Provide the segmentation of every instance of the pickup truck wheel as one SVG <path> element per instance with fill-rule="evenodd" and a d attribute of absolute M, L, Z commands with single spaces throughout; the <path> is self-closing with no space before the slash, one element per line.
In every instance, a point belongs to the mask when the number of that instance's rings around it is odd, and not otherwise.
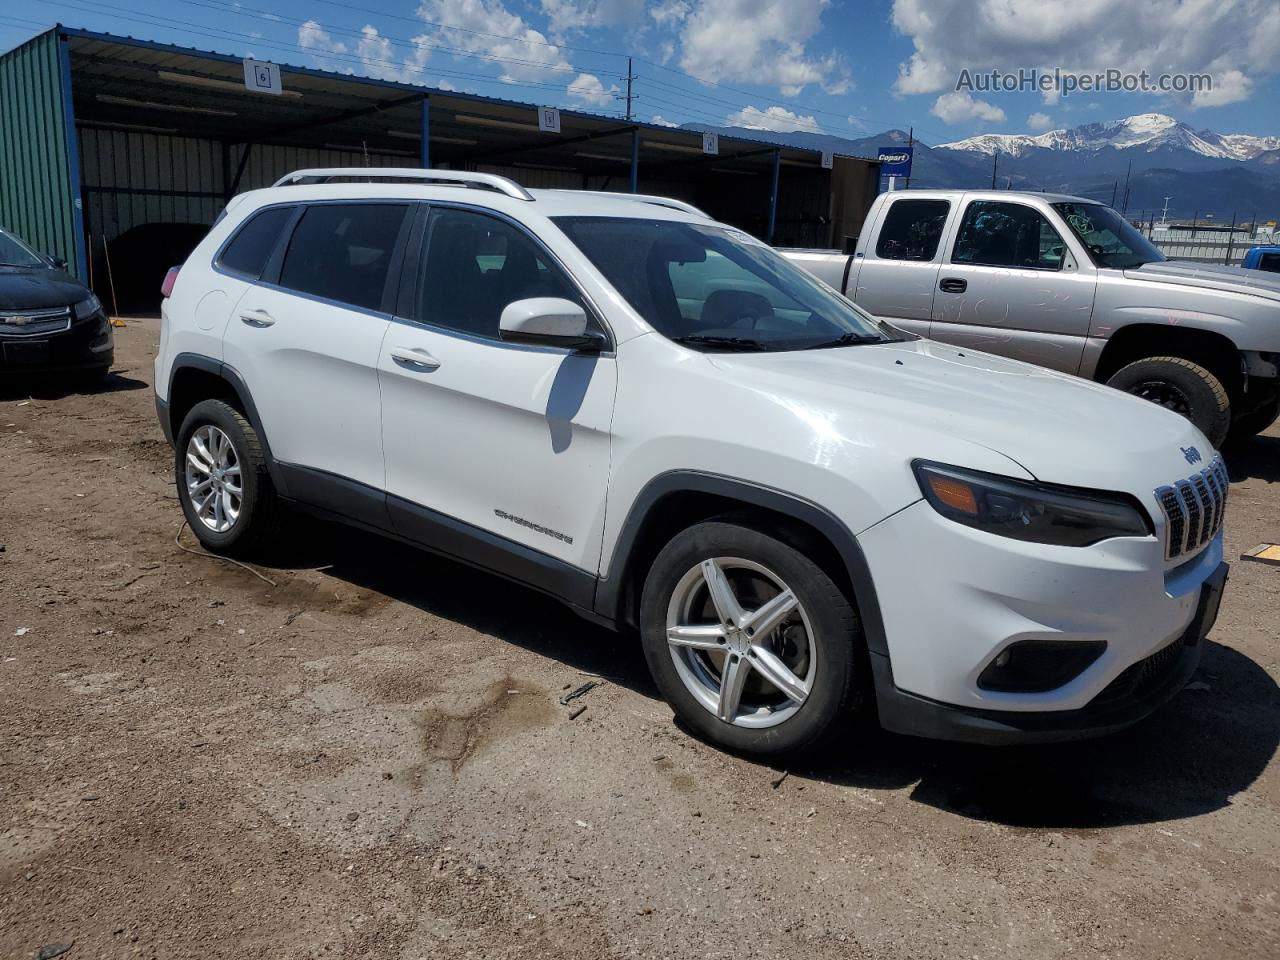
<path fill-rule="evenodd" d="M 822 569 L 797 550 L 761 532 L 733 523 L 706 521 L 681 532 L 658 555 L 644 584 L 640 619 L 644 652 L 655 681 L 681 721 L 700 737 L 740 753 L 763 757 L 794 753 L 815 747 L 857 710 L 867 686 L 859 668 L 862 639 L 858 619 L 848 599 Z"/>
<path fill-rule="evenodd" d="M 1118 371 L 1107 381 L 1108 385 L 1148 400 L 1182 415 L 1192 422 L 1209 440 L 1213 447 L 1220 448 L 1225 441 L 1231 424 L 1230 398 L 1220 380 L 1206 368 L 1186 359 L 1168 356 L 1143 359 L 1129 364 Z"/>
<path fill-rule="evenodd" d="M 185 417 L 175 442 L 175 474 L 178 497 L 188 523 L 204 548 L 217 553 L 247 553 L 270 541 L 276 529 L 279 510 L 275 491 L 268 474 L 262 445 L 254 428 L 241 413 L 222 401 L 208 400 L 196 404 Z"/>

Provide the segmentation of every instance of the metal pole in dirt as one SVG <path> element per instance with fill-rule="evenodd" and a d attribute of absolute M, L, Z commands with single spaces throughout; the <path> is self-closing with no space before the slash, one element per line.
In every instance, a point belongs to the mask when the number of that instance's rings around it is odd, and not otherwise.
<path fill-rule="evenodd" d="M 107 269 L 109 288 L 113 306 L 112 320 L 113 326 L 124 326 L 123 322 L 119 318 L 119 313 L 118 302 L 115 289 L 109 251 L 106 236 L 104 231 L 103 235 L 104 256 Z"/>
<path fill-rule="evenodd" d="M 1237 219 L 1237 214 L 1233 211 L 1233 217 L 1230 231 L 1228 235 L 1228 243 L 1226 255 L 1224 261 L 1224 265 L 1230 265 L 1234 241 L 1234 235 Z"/>

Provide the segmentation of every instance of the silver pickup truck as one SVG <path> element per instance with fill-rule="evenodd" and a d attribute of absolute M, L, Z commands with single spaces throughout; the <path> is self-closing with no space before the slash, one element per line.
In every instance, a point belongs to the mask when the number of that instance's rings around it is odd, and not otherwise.
<path fill-rule="evenodd" d="M 1231 434 L 1247 435 L 1266 429 L 1280 412 L 1280 278 L 1238 268 L 1166 260 L 1146 238 L 1110 207 L 1078 197 L 1039 193 L 908 190 L 881 194 L 874 202 L 852 255 L 831 251 L 780 251 L 878 318 L 919 335 L 1040 365 L 1111 385 L 1176 410 L 1194 422 L 1217 447 Z"/>

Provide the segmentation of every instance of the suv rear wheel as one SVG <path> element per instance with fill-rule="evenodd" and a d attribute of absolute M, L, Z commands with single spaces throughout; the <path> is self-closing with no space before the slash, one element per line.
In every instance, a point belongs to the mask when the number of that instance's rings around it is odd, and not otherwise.
<path fill-rule="evenodd" d="M 262 445 L 254 428 L 241 413 L 223 401 L 206 400 L 195 405 L 185 418 L 176 441 L 175 473 L 178 496 L 188 523 L 204 547 L 220 553 L 246 552 L 267 541 L 275 530 L 279 504 L 267 471 Z"/>
<path fill-rule="evenodd" d="M 1176 412 L 1187 418 L 1207 437 L 1214 448 L 1220 448 L 1225 441 L 1231 424 L 1231 409 L 1229 396 L 1221 381 L 1205 367 L 1180 357 L 1165 356 L 1148 358 L 1128 364 L 1115 373 L 1107 382 L 1109 386 L 1120 389 Z"/>
<path fill-rule="evenodd" d="M 862 703 L 866 684 L 859 668 L 862 638 L 856 613 L 840 588 L 808 557 L 781 541 L 735 523 L 708 520 L 679 533 L 657 556 L 644 585 L 640 620 L 645 657 L 662 694 L 687 726 L 705 739 L 738 752 L 765 757 L 797 752 L 816 746 Z"/>

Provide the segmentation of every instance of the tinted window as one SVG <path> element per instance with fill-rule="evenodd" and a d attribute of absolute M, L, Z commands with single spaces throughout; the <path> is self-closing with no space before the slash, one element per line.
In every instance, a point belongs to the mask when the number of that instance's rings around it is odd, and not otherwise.
<path fill-rule="evenodd" d="M 320 204 L 307 208 L 293 234 L 281 269 L 280 284 L 293 290 L 371 310 L 381 310 L 390 263 L 408 206 L 388 204 Z"/>
<path fill-rule="evenodd" d="M 1037 210 L 1021 204 L 992 201 L 973 201 L 967 208 L 958 233 L 952 257 L 953 263 L 1057 270 L 1062 265 L 1065 248 L 1061 237 Z"/>
<path fill-rule="evenodd" d="M 876 256 L 881 259 L 929 261 L 935 256 L 949 209 L 949 202 L 940 200 L 898 200 L 892 203 L 881 227 L 876 249 Z"/>
<path fill-rule="evenodd" d="M 1260 270 L 1280 273 L 1280 254 L 1274 253 L 1260 255 L 1259 268 Z"/>
<path fill-rule="evenodd" d="M 252 216 L 239 230 L 223 251 L 218 263 L 223 267 L 256 279 L 261 275 L 283 229 L 294 212 L 295 207 L 277 207 L 262 211 Z"/>
<path fill-rule="evenodd" d="M 571 283 L 524 232 L 502 220 L 468 210 L 437 208 L 431 215 L 428 226 L 427 253 L 418 294 L 418 318 L 432 324 L 475 335 L 498 339 L 500 314 L 511 302 L 532 297 L 558 297 L 582 304 L 581 297 Z"/>
<path fill-rule="evenodd" d="M 699 350 L 792 350 L 883 342 L 896 336 L 829 288 L 743 232 L 709 224 L 633 218 L 562 217 L 554 221 L 602 273 L 619 294 L 660 334 Z"/>

